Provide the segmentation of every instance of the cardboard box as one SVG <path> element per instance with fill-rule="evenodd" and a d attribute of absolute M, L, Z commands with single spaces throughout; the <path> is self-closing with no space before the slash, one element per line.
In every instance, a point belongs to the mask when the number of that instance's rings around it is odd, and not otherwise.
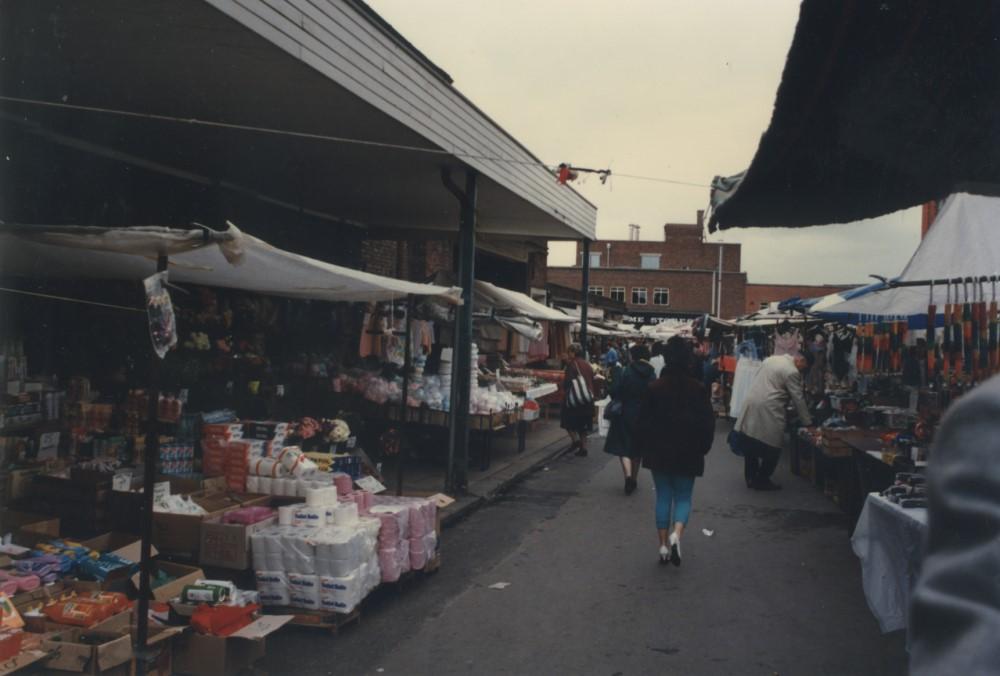
<path fill-rule="evenodd" d="M 166 602 L 178 596 L 186 585 L 192 584 L 206 577 L 201 568 L 159 560 L 156 564 L 156 570 L 161 570 L 175 579 L 168 583 L 151 590 L 153 600 L 162 602 Z M 136 573 L 131 579 L 135 589 L 140 590 L 140 574 Z"/>
<path fill-rule="evenodd" d="M 153 526 L 153 542 L 161 552 L 198 561 L 201 541 L 201 525 L 203 521 L 219 517 L 226 512 L 241 506 L 268 505 L 272 496 L 256 494 L 223 492 L 215 490 L 203 490 L 190 494 L 190 498 L 208 512 L 203 515 L 195 515 L 154 513 Z"/>
<path fill-rule="evenodd" d="M 129 663 L 133 655 L 132 640 L 126 626 L 125 632 L 69 629 L 43 641 L 41 646 L 53 654 L 45 664 L 47 671 L 63 671 L 90 674 L 108 674 L 116 667 Z"/>
<path fill-rule="evenodd" d="M 34 477 L 42 473 L 45 469 L 45 465 L 39 465 L 34 467 L 11 470 L 9 475 L 6 499 L 8 503 L 22 500 L 31 496 L 31 494 Z"/>
<path fill-rule="evenodd" d="M 182 495 L 187 494 L 196 493 L 200 491 L 221 491 L 225 490 L 226 485 L 224 476 L 215 477 L 189 478 L 165 475 L 157 475 L 157 482 L 165 481 L 169 482 L 170 486 L 171 494 L 178 494 Z"/>
<path fill-rule="evenodd" d="M 60 519 L 43 515 L 6 510 L 0 510 L 0 534 L 13 533 L 13 543 L 27 547 L 32 547 L 37 543 L 59 538 Z"/>
<path fill-rule="evenodd" d="M 251 666 L 266 654 L 265 643 L 266 637 L 293 619 L 292 615 L 269 615 L 261 617 L 246 627 L 228 637 L 206 636 L 190 632 L 179 639 L 174 652 L 174 673 L 198 676 L 227 676 L 236 674 Z"/>
<path fill-rule="evenodd" d="M 222 523 L 222 517 L 214 517 L 202 521 L 199 563 L 204 566 L 214 566 L 239 570 L 247 570 L 251 564 L 250 537 L 255 533 L 278 522 L 276 515 L 257 523 L 250 525 Z"/>
<path fill-rule="evenodd" d="M 53 655 L 46 664 L 47 670 L 106 675 L 135 673 L 133 667 L 134 619 L 132 611 L 124 611 L 90 629 L 69 628 L 42 641 L 42 649 L 53 651 Z M 155 627 L 151 625 L 147 643 L 151 647 L 161 646 L 161 654 L 157 659 L 158 667 L 163 661 L 163 652 L 169 653 L 169 640 L 185 631 L 185 627 Z M 169 655 L 165 658 L 169 664 Z"/>
<path fill-rule="evenodd" d="M 12 597 L 11 601 L 19 613 L 23 615 L 27 611 L 33 608 L 42 606 L 54 599 L 58 598 L 65 588 L 64 582 L 60 581 L 55 581 L 31 591 L 19 593 Z"/>

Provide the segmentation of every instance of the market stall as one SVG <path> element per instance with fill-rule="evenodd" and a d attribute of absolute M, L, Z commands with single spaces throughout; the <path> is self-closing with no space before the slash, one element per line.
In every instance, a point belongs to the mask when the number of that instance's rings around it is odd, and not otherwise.
<path fill-rule="evenodd" d="M 371 490 L 381 491 L 374 466 L 344 419 L 315 420 L 298 411 L 293 422 L 247 417 L 237 387 L 260 403 L 265 389 L 273 400 L 300 401 L 305 392 L 254 335 L 262 316 L 276 313 L 271 296 L 314 301 L 386 302 L 412 308 L 416 296 L 455 304 L 455 289 L 403 282 L 335 266 L 276 249 L 231 227 L 224 233 L 200 230 L 13 227 L 0 233 L 0 270 L 8 314 L 3 354 L 6 400 L 1 424 L 7 504 L 26 504 L 56 517 L 40 543 L 34 534 L 19 537 L 16 570 L 3 574 L 11 606 L 24 601 L 24 619 L 42 613 L 54 622 L 92 628 L 111 618 L 104 605 L 128 613 L 127 596 L 108 593 L 103 585 L 112 573 L 126 578 L 141 560 L 137 586 L 138 646 L 155 637 L 147 631 L 147 603 L 174 588 L 159 578 L 188 581 L 206 597 L 181 598 L 182 604 L 212 598 L 221 619 L 244 611 L 247 626 L 254 608 L 282 605 L 307 611 L 349 613 L 373 586 L 436 561 L 434 504 L 419 498 L 373 498 Z M 84 377 L 75 362 L 67 373 L 40 371 L 54 349 L 73 353 L 74 345 L 33 345 L 15 335 L 18 327 L 30 334 L 34 312 L 53 302 L 120 319 L 130 312 L 149 314 L 148 330 L 140 319 L 120 322 L 126 361 L 142 358 L 151 337 L 156 356 L 140 382 L 134 373 L 106 374 L 112 365 L 99 363 Z M 198 563 L 242 570 L 250 566 L 248 531 L 273 522 L 289 527 L 289 516 L 271 509 L 275 499 L 310 508 L 308 525 L 318 534 L 328 527 L 335 541 L 351 528 L 369 533 L 350 540 L 354 558 L 331 554 L 339 563 L 336 571 L 315 564 L 321 557 L 298 552 L 292 566 L 273 567 L 258 556 L 255 567 L 282 581 L 284 592 L 270 598 L 258 587 L 238 594 L 235 583 L 204 582 Z M 147 310 L 110 298 L 90 299 L 62 279 L 144 280 Z M 182 389 L 163 367 L 200 364 L 201 352 L 220 373 L 198 373 Z M 293 595 L 292 571 L 312 590 L 320 590 L 320 577 L 335 579 L 328 607 L 310 595 Z M 412 510 L 421 510 L 423 526 L 396 528 L 394 539 L 384 535 L 379 514 L 391 514 L 395 524 Z M 198 389 L 239 376 L 222 386 L 231 408 L 199 411 L 198 404 L 217 400 Z M 404 367 L 409 365 L 413 318 L 407 313 L 401 335 L 391 326 L 382 338 L 404 340 Z M 110 550 L 110 542 L 129 536 L 100 534 L 109 529 L 134 533 L 128 549 Z M 134 285 L 95 286 L 134 302 Z M 83 545 L 57 537 L 66 535 L 106 538 Z M 124 390 L 99 392 L 91 384 L 116 382 Z M 403 368 L 399 392 L 408 391 L 409 368 Z M 68 614 L 70 608 L 93 607 L 84 618 Z M 156 563 L 154 545 L 175 563 Z M 131 646 L 125 615 L 125 642 Z M 171 292 L 184 298 L 175 306 Z M 311 362 L 319 371 L 323 358 Z"/>

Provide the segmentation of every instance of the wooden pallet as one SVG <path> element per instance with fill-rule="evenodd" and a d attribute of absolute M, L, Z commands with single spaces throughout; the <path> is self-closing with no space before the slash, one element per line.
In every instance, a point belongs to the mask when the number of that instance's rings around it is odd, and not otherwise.
<path fill-rule="evenodd" d="M 298 626 L 311 627 L 327 630 L 336 636 L 343 627 L 361 622 L 361 610 L 360 605 L 351 612 L 346 614 L 307 610 L 299 608 L 277 606 L 264 608 L 267 614 L 284 615 L 291 615 L 295 618 L 287 624 Z"/>

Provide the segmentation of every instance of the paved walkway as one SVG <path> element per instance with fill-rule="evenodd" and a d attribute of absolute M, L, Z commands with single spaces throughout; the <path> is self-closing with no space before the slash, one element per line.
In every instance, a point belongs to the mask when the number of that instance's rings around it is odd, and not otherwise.
<path fill-rule="evenodd" d="M 722 424 L 704 477 L 695 486 L 695 508 L 684 544 L 684 564 L 679 568 L 657 565 L 651 481 L 644 471 L 638 493 L 624 497 L 617 462 L 595 449 L 587 459 L 564 458 L 515 487 L 505 498 L 479 511 L 445 533 L 443 570 L 406 594 L 374 598 L 360 627 L 334 640 L 294 632 L 271 642 L 269 665 L 272 673 L 403 674 L 601 674 L 612 676 L 644 674 L 905 674 L 905 656 L 902 635 L 882 636 L 863 599 L 858 562 L 850 550 L 845 523 L 836 508 L 812 486 L 780 469 L 777 478 L 786 488 L 778 493 L 749 492 L 742 483 L 741 463 L 725 446 Z M 489 588 L 497 582 L 511 583 L 503 590 Z"/>

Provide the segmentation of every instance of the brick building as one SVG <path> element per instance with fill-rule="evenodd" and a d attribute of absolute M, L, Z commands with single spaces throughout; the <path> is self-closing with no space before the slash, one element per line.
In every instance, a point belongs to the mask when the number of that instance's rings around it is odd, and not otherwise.
<path fill-rule="evenodd" d="M 795 297 L 804 298 L 820 297 L 857 287 L 858 285 L 804 285 L 782 284 L 746 284 L 746 295 L 745 314 L 756 312 L 773 302 L 778 302 Z"/>
<path fill-rule="evenodd" d="M 629 320 L 638 323 L 653 323 L 669 317 L 688 317 L 712 312 L 717 288 L 717 274 L 721 266 L 722 290 L 721 316 L 728 318 L 742 316 L 745 303 L 746 274 L 741 271 L 741 244 L 706 243 L 703 238 L 703 212 L 699 211 L 696 224 L 664 224 L 662 241 L 624 240 L 597 240 L 590 245 L 590 292 L 625 302 Z M 582 283 L 582 245 L 577 243 L 577 265 L 566 267 L 549 266 L 548 282 L 578 289 Z"/>

